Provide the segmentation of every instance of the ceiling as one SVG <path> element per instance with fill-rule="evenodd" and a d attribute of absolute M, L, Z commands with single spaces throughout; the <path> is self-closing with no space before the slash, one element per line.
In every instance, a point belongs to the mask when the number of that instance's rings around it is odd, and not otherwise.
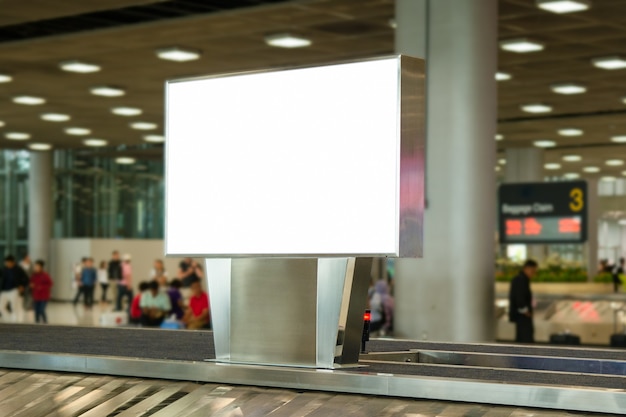
<path fill-rule="evenodd" d="M 58 148 L 82 147 L 82 137 L 65 135 L 64 127 L 83 127 L 92 130 L 90 137 L 106 139 L 112 145 L 141 145 L 145 134 L 162 133 L 164 80 L 197 75 L 334 61 L 389 53 L 393 51 L 394 32 L 389 23 L 394 14 L 394 0 L 310 0 L 304 1 L 268 0 L 58 0 L 54 2 L 43 0 L 0 0 L 0 72 L 12 75 L 14 81 L 0 84 L 0 120 L 6 124 L 0 128 L 0 148 L 21 148 L 32 142 L 49 143 Z M 605 159 L 625 157 L 624 146 L 611 143 L 610 136 L 626 134 L 626 70 L 607 71 L 593 67 L 590 60 L 597 57 L 626 54 L 626 0 L 596 0 L 589 11 L 560 15 L 537 9 L 534 0 L 499 0 L 499 40 L 526 37 L 545 43 L 545 51 L 523 54 L 499 51 L 499 70 L 513 75 L 511 80 L 498 82 L 498 131 L 505 139 L 495 142 L 501 155 L 506 148 L 531 146 L 538 139 L 554 140 L 558 146 L 545 152 L 546 162 L 560 162 L 562 169 L 546 173 L 580 172 L 583 166 L 593 165 L 603 168 L 597 175 L 621 174 L 626 167 L 606 167 Z M 313 40 L 312 47 L 296 49 L 273 48 L 264 43 L 264 35 L 286 31 L 300 34 Z M 154 51 L 170 45 L 202 50 L 201 59 L 182 63 L 159 60 Z M 86 74 L 77 74 L 59 70 L 59 62 L 79 60 L 101 65 L 102 71 Z M 563 95 L 553 93 L 549 86 L 565 82 L 578 82 L 588 87 L 585 94 Z M 89 88 L 101 85 L 119 86 L 127 92 L 123 97 L 107 98 L 90 95 Z M 20 93 L 44 97 L 47 101 L 43 106 L 16 105 L 10 100 Z M 551 113 L 541 115 L 522 112 L 520 105 L 535 102 L 545 103 L 554 107 Z M 111 114 L 113 106 L 132 106 L 144 110 L 140 116 L 124 117 Z M 71 121 L 59 123 L 40 120 L 40 114 L 49 112 L 71 114 Z M 155 131 L 139 131 L 129 127 L 132 121 L 146 121 L 159 125 Z M 10 141 L 3 136 L 7 132 L 25 132 L 31 135 L 30 141 Z M 556 133 L 561 128 L 578 128 L 584 132 L 580 137 L 563 137 Z M 583 156 L 582 162 L 562 162 L 561 155 L 574 153 Z"/>

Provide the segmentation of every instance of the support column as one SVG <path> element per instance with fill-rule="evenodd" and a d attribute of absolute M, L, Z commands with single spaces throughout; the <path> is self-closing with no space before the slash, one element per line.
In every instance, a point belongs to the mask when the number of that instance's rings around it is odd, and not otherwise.
<path fill-rule="evenodd" d="M 506 150 L 505 183 L 543 182 L 543 169 L 544 153 L 543 149 L 537 148 L 510 148 Z M 547 256 L 547 249 L 546 245 L 538 245 L 527 245 L 527 257 L 539 261 L 544 260 Z"/>
<path fill-rule="evenodd" d="M 587 178 L 587 192 L 588 210 L 587 217 L 588 221 L 587 230 L 587 242 L 586 246 L 587 270 L 588 281 L 592 282 L 597 272 L 599 261 L 599 232 L 600 204 L 598 190 L 598 177 L 594 178 Z"/>
<path fill-rule="evenodd" d="M 494 296 L 494 259 L 493 240 L 495 224 L 495 136 L 497 115 L 495 74 L 497 55 L 497 0 L 396 0 L 396 52 L 427 58 L 427 83 L 426 208 L 424 226 L 424 259 L 398 259 L 395 286 L 396 308 L 394 325 L 397 336 L 419 339 L 467 342 L 493 340 L 495 327 L 493 312 Z"/>
<path fill-rule="evenodd" d="M 28 248 L 29 254 L 32 260 L 42 259 L 48 263 L 50 260 L 50 242 L 52 235 L 52 218 L 53 214 L 52 187 L 53 183 L 52 156 L 52 152 L 43 152 L 31 151 L 30 156 L 29 185 L 29 208 L 28 231 Z"/>

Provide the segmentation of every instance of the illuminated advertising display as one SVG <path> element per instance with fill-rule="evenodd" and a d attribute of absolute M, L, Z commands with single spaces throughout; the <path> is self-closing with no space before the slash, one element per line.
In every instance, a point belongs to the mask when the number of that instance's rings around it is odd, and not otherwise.
<path fill-rule="evenodd" d="M 542 183 L 506 184 L 500 186 L 498 203 L 500 242 L 504 244 L 533 243 L 581 243 L 586 241 L 587 213 L 587 184 L 581 180 L 576 182 Z"/>

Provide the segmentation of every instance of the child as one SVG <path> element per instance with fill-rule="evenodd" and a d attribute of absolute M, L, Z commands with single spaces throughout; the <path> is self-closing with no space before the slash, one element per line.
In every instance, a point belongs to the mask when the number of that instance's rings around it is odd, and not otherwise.
<path fill-rule="evenodd" d="M 34 303 L 35 317 L 36 323 L 42 322 L 47 324 L 46 305 L 50 298 L 50 290 L 53 284 L 51 279 L 47 272 L 44 271 L 44 261 L 38 260 L 34 263 L 33 274 L 30 280 L 30 286 Z"/>
<path fill-rule="evenodd" d="M 139 284 L 139 293 L 133 298 L 130 309 L 130 323 L 137 324 L 141 323 L 142 314 L 142 310 L 140 306 L 141 298 L 142 294 L 149 289 L 149 283 L 144 281 Z"/>
<path fill-rule="evenodd" d="M 102 291 L 101 299 L 101 303 L 107 303 L 107 292 L 109 285 L 108 275 L 107 262 L 105 261 L 101 261 L 99 267 L 97 271 L 97 279 Z"/>

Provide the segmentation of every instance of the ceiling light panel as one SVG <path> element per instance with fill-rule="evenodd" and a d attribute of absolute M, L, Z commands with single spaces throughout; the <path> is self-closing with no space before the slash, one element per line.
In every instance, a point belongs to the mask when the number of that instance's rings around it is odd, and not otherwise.
<path fill-rule="evenodd" d="M 617 135 L 619 136 L 615 136 L 611 137 L 611 141 L 615 143 L 626 143 L 626 135 Z"/>
<path fill-rule="evenodd" d="M 593 166 L 588 166 L 583 168 L 583 171 L 587 173 L 596 173 L 600 172 L 600 168 Z"/>
<path fill-rule="evenodd" d="M 601 181 L 606 182 L 612 182 L 616 181 L 617 178 L 613 176 L 605 176 L 601 178 Z"/>
<path fill-rule="evenodd" d="M 544 148 L 556 147 L 556 142 L 549 140 L 536 140 L 538 141 L 534 141 L 533 144 L 535 147 Z"/>
<path fill-rule="evenodd" d="M 0 120 L 0 127 L 4 127 L 5 126 L 5 122 Z"/>
<path fill-rule="evenodd" d="M 576 179 L 580 178 L 580 174 L 576 173 L 566 173 L 562 176 L 566 179 Z"/>
<path fill-rule="evenodd" d="M 580 136 L 584 133 L 583 130 L 575 128 L 562 128 L 564 129 L 560 129 L 557 131 L 559 135 L 569 137 L 576 136 Z"/>
<path fill-rule="evenodd" d="M 610 160 L 606 160 L 605 163 L 608 166 L 620 166 L 624 165 L 624 161 L 620 159 L 608 159 Z"/>
<path fill-rule="evenodd" d="M 138 130 L 152 130 L 157 128 L 158 126 L 157 124 L 149 122 L 135 122 L 130 124 L 131 128 Z"/>
<path fill-rule="evenodd" d="M 560 84 L 555 84 L 551 86 L 551 90 L 555 93 L 567 95 L 586 93 L 587 89 L 584 85 L 580 84 L 572 83 L 562 83 Z"/>
<path fill-rule="evenodd" d="M 156 51 L 156 55 L 161 59 L 166 60 L 177 62 L 184 62 L 191 61 L 199 59 L 201 55 L 200 51 L 191 49 L 176 47 L 172 47 L 168 48 L 163 48 Z"/>
<path fill-rule="evenodd" d="M 520 39 L 515 39 L 505 40 L 500 42 L 500 49 L 511 52 L 522 53 L 536 52 L 544 49 L 544 44 L 524 38 Z"/>
<path fill-rule="evenodd" d="M 512 77 L 512 75 L 508 73 L 502 72 L 497 72 L 495 76 L 496 81 L 506 81 L 511 79 Z"/>
<path fill-rule="evenodd" d="M 547 113 L 552 111 L 552 107 L 548 105 L 539 103 L 531 103 L 520 106 L 522 107 L 520 108 L 525 112 L 537 114 L 542 113 Z"/>
<path fill-rule="evenodd" d="M 504 135 L 500 134 L 496 134 L 495 136 L 495 140 L 498 141 L 500 141 L 504 139 Z"/>
<path fill-rule="evenodd" d="M 270 46 L 291 49 L 296 48 L 307 47 L 313 44 L 311 40 L 301 36 L 285 33 L 281 34 L 275 34 L 266 36 L 265 39 L 266 44 Z"/>
<path fill-rule="evenodd" d="M 94 138 L 91 138 L 83 140 L 83 144 L 87 146 L 94 147 L 100 147 L 108 145 L 108 141 L 103 139 Z"/>
<path fill-rule="evenodd" d="M 66 114 L 56 113 L 45 113 L 40 116 L 42 120 L 54 122 L 64 122 L 70 120 L 70 116 Z"/>
<path fill-rule="evenodd" d="M 626 68 L 626 59 L 618 56 L 611 57 L 607 57 L 592 59 L 592 63 L 595 67 L 608 70 L 614 70 Z"/>
<path fill-rule="evenodd" d="M 570 162 L 577 162 L 582 160 L 582 156 L 581 155 L 577 155 L 574 154 L 570 155 L 564 155 L 562 158 L 563 161 Z"/>
<path fill-rule="evenodd" d="M 126 165 L 130 165 L 135 163 L 136 161 L 136 159 L 131 157 L 119 157 L 115 159 L 115 161 L 117 164 Z"/>
<path fill-rule="evenodd" d="M 134 116 L 140 115 L 144 112 L 141 109 L 133 107 L 126 107 L 122 106 L 120 107 L 115 107 L 111 109 L 111 112 L 116 115 L 125 116 L 129 117 Z"/>
<path fill-rule="evenodd" d="M 545 169 L 550 170 L 557 170 L 561 168 L 561 164 L 557 163 L 546 163 L 544 166 Z"/>
<path fill-rule="evenodd" d="M 4 135 L 6 139 L 13 140 L 27 140 L 31 138 L 31 136 L 29 133 L 19 132 L 8 132 Z"/>
<path fill-rule="evenodd" d="M 152 143 L 162 143 L 165 141 L 165 137 L 162 135 L 146 135 L 143 137 L 144 141 Z"/>
<path fill-rule="evenodd" d="M 109 86 L 97 86 L 90 89 L 91 94 L 106 97 L 119 97 L 125 95 L 125 90 L 119 87 Z"/>
<path fill-rule="evenodd" d="M 31 143 L 33 144 L 29 144 L 28 148 L 35 151 L 47 151 L 53 148 L 52 147 L 50 144 L 42 143 Z"/>
<path fill-rule="evenodd" d="M 91 132 L 91 130 L 86 128 L 78 127 L 67 127 L 69 128 L 65 128 L 65 133 L 69 135 L 81 136 L 85 135 L 89 135 Z"/>
<path fill-rule="evenodd" d="M 75 60 L 71 61 L 60 62 L 59 67 L 63 70 L 68 72 L 83 73 L 90 73 L 97 72 L 101 70 L 101 66 L 94 64 Z"/>
<path fill-rule="evenodd" d="M 41 105 L 45 103 L 46 101 L 44 98 L 36 96 L 24 95 L 19 96 L 13 97 L 12 101 L 17 104 L 28 105 Z"/>
<path fill-rule="evenodd" d="M 582 11 L 589 9 L 591 6 L 591 1 L 587 0 L 537 0 L 536 4 L 540 8 L 547 11 L 560 14 L 570 13 Z"/>
<path fill-rule="evenodd" d="M 13 79 L 14 78 L 10 75 L 2 73 L 0 73 L 0 83 L 7 83 L 12 81 Z"/>

